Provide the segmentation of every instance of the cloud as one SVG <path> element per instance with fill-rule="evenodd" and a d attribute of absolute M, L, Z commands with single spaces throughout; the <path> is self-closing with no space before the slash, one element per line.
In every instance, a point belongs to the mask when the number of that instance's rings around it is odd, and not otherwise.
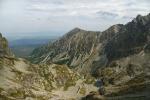
<path fill-rule="evenodd" d="M 119 15 L 114 13 L 101 11 L 99 11 L 95 14 L 99 15 L 97 16 L 104 19 L 110 19 L 111 20 L 118 17 Z"/>
<path fill-rule="evenodd" d="M 86 16 L 88 17 L 92 15 L 92 16 L 96 16 L 99 12 L 99 15 L 103 15 L 112 16 L 111 14 L 107 14 L 110 13 L 114 13 L 115 10 L 115 14 L 114 16 L 128 16 L 133 17 L 131 16 L 136 16 L 137 13 L 145 14 L 145 12 L 147 13 L 150 9 L 149 5 L 150 1 L 147 0 L 146 2 L 140 2 L 136 0 L 104 0 L 106 1 L 102 0 L 43 0 L 45 1 L 37 0 L 32 0 L 30 4 L 27 9 L 29 10 L 27 11 L 35 11 L 36 13 L 39 12 L 43 12 L 51 14 L 53 13 L 54 16 L 65 16 L 63 15 L 70 16 Z M 134 12 L 132 13 L 127 13 L 129 12 Z"/>
<path fill-rule="evenodd" d="M 111 25 L 119 23 L 123 23 L 123 24 L 129 21 L 137 15 L 140 14 L 145 15 L 149 13 L 150 9 L 150 0 L 0 0 L 0 30 L 4 33 L 30 33 L 34 32 L 33 36 L 36 32 L 55 32 L 59 30 L 60 30 L 61 33 L 64 33 L 75 27 L 79 27 L 90 30 L 99 30 L 101 31 L 106 29 Z"/>

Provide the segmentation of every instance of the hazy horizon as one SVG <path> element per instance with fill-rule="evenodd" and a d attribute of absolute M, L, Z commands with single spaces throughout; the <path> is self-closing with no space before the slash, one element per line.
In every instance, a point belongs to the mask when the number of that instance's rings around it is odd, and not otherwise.
<path fill-rule="evenodd" d="M 56 34 L 55 33 L 53 34 L 52 32 L 46 33 L 48 32 L 35 32 L 31 33 L 26 33 L 28 34 L 24 33 L 17 33 L 19 34 L 12 33 L 10 34 L 4 33 L 1 34 L 5 37 L 6 37 L 9 42 L 17 40 L 26 39 L 49 39 L 53 38 L 60 37 L 64 34 L 60 33 Z M 16 35 L 13 35 L 14 34 Z"/>

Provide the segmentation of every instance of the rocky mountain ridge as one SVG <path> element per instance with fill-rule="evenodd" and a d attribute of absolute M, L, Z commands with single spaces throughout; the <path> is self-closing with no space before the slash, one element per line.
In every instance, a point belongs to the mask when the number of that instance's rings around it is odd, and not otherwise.
<path fill-rule="evenodd" d="M 96 32 L 81 30 L 83 29 L 76 28 L 69 32 L 61 38 L 53 43 L 51 44 L 46 45 L 40 48 L 35 49 L 31 55 L 31 58 L 34 63 L 40 62 L 44 62 L 62 64 L 66 64 L 72 68 L 75 68 L 82 72 L 83 71 L 88 69 L 88 72 L 91 72 L 94 66 L 99 68 L 107 65 L 114 59 L 116 59 L 138 53 L 143 50 L 142 49 L 147 43 L 149 35 L 149 31 L 150 15 L 144 16 L 142 16 L 138 15 L 134 20 L 130 22 L 125 25 L 120 24 L 111 26 L 110 28 L 103 32 Z"/>
<path fill-rule="evenodd" d="M 31 56 L 33 62 L 47 63 L 66 64 L 71 68 L 72 68 L 81 74 L 86 76 L 87 73 L 99 79 L 103 80 L 106 90 L 106 97 L 116 96 L 120 96 L 128 99 L 131 95 L 137 99 L 138 97 L 135 95 L 141 95 L 141 99 L 148 100 L 149 96 L 150 88 L 149 90 L 150 83 L 150 79 L 147 77 L 150 77 L 150 68 L 149 64 L 150 56 L 150 14 L 147 15 L 143 16 L 139 15 L 134 19 L 130 22 L 124 25 L 118 24 L 119 25 L 114 25 L 103 32 L 94 32 L 82 30 L 77 28 L 69 32 L 61 38 L 53 43 L 45 46 L 41 48 L 35 49 Z"/>

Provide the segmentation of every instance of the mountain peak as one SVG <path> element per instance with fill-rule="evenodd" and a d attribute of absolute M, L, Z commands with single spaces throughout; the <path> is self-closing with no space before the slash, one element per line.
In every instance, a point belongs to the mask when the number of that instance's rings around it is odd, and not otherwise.
<path fill-rule="evenodd" d="M 84 30 L 77 27 L 73 29 L 63 36 L 65 37 L 69 37 L 81 31 L 85 31 Z"/>
<path fill-rule="evenodd" d="M 149 23 L 150 21 L 150 14 L 149 14 L 145 16 L 140 15 L 136 15 L 138 16 L 134 19 L 133 19 L 132 23 L 140 24 L 141 25 L 145 25 Z"/>
<path fill-rule="evenodd" d="M 122 24 L 118 24 L 114 25 L 109 28 L 103 32 L 102 33 L 101 37 L 100 38 L 101 43 L 102 41 L 106 41 L 109 40 L 114 36 L 122 29 L 124 25 Z"/>
<path fill-rule="evenodd" d="M 77 27 L 74 28 L 74 29 L 71 30 L 83 30 L 81 28 Z"/>
<path fill-rule="evenodd" d="M 117 24 L 112 26 L 107 30 L 110 30 L 116 33 L 117 32 L 121 29 L 120 28 L 124 26 L 123 24 Z"/>
<path fill-rule="evenodd" d="M 85 30 L 78 27 L 76 27 L 69 32 L 67 33 L 73 33 L 71 32 L 75 33 L 74 32 L 76 33 L 80 31 L 85 31 Z"/>
<path fill-rule="evenodd" d="M 137 15 L 136 19 L 138 19 L 142 18 L 142 15 L 138 14 L 140 15 Z"/>

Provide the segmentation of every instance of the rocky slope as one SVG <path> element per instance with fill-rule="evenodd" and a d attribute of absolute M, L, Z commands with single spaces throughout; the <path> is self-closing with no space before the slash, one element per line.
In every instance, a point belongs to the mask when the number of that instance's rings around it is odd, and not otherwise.
<path fill-rule="evenodd" d="M 8 42 L 4 36 L 3 38 L 1 32 L 0 34 L 0 57 L 3 57 L 5 54 L 5 56 L 9 55 L 13 56 L 12 55 L 9 48 L 8 47 Z"/>
<path fill-rule="evenodd" d="M 107 66 L 97 67 L 95 68 L 94 72 L 96 72 L 96 74 L 94 73 L 95 76 L 100 77 L 104 81 L 106 94 L 105 92 L 105 98 L 107 99 L 128 100 L 138 100 L 136 99 L 145 100 L 149 100 L 150 98 L 150 50 L 149 45 L 150 47 L 150 14 L 146 16 L 137 16 L 133 21 L 128 23 L 125 25 L 123 27 L 119 32 L 119 33 L 104 44 L 103 52 L 102 55 L 106 57 L 106 61 L 105 59 L 104 62 Z M 89 98 L 91 99 L 98 98 L 100 99 L 99 95 L 95 94 L 89 95 L 83 99 Z M 101 59 L 96 63 L 100 63 Z"/>
<path fill-rule="evenodd" d="M 86 72 L 90 70 L 90 66 L 95 58 L 98 54 L 97 53 L 98 48 L 100 47 L 98 43 L 97 45 L 98 39 L 100 32 L 95 32 L 87 31 L 77 28 L 76 28 L 72 30 L 65 35 L 63 37 L 51 44 L 48 44 L 39 48 L 35 49 L 32 54 L 30 59 L 35 63 L 41 62 L 42 63 L 49 63 L 62 64 L 66 64 L 71 68 L 77 68 L 77 66 L 82 68 L 86 68 L 83 70 Z M 86 65 L 90 64 L 89 65 L 89 66 Z M 88 67 L 85 67 L 86 66 Z"/>
<path fill-rule="evenodd" d="M 5 41 L 1 42 L 0 47 L 3 52 L 0 52 L 0 55 L 4 55 L 0 57 L 0 99 L 3 100 L 56 100 L 63 99 L 65 100 L 78 99 L 87 94 L 94 89 L 94 91 L 98 89 L 92 85 L 91 85 L 95 80 L 89 76 L 89 79 L 85 79 L 85 78 L 80 76 L 77 72 L 74 72 L 67 67 L 66 65 L 48 64 L 38 64 L 36 65 L 29 62 L 23 59 L 19 58 L 12 57 L 6 50 L 10 50 L 9 49 L 7 45 L 3 46 L 6 42 L 6 38 Z"/>
<path fill-rule="evenodd" d="M 1 60 L 1 66 L 2 64 L 0 71 L 0 99 L 13 100 L 24 100 L 28 99 L 33 100 L 57 100 L 62 99 L 67 100 L 74 99 L 78 99 L 87 94 L 94 89 L 95 90 L 97 90 L 97 88 L 89 84 L 87 80 L 80 77 L 77 73 L 70 71 L 66 65 L 62 66 L 53 64 L 49 65 L 33 65 L 28 62 L 23 60 L 24 59 L 17 59 L 11 60 L 13 59 L 4 58 L 6 59 Z"/>
<path fill-rule="evenodd" d="M 84 75 L 90 72 L 94 77 L 102 79 L 104 82 L 106 90 L 106 97 L 116 96 L 118 95 L 125 98 L 129 98 L 131 97 L 137 99 L 139 95 L 141 99 L 149 99 L 149 95 L 150 91 L 149 87 L 150 81 L 149 76 L 150 78 L 150 20 L 150 14 L 146 15 L 148 16 L 143 16 L 139 15 L 134 19 L 130 22 L 124 25 L 119 24 L 111 27 L 103 32 L 95 32 L 87 31 L 77 28 L 71 31 L 58 40 L 51 44 L 46 45 L 40 48 L 35 49 L 31 56 L 32 61 L 35 63 L 47 63 L 66 64 L 75 70 Z"/>

